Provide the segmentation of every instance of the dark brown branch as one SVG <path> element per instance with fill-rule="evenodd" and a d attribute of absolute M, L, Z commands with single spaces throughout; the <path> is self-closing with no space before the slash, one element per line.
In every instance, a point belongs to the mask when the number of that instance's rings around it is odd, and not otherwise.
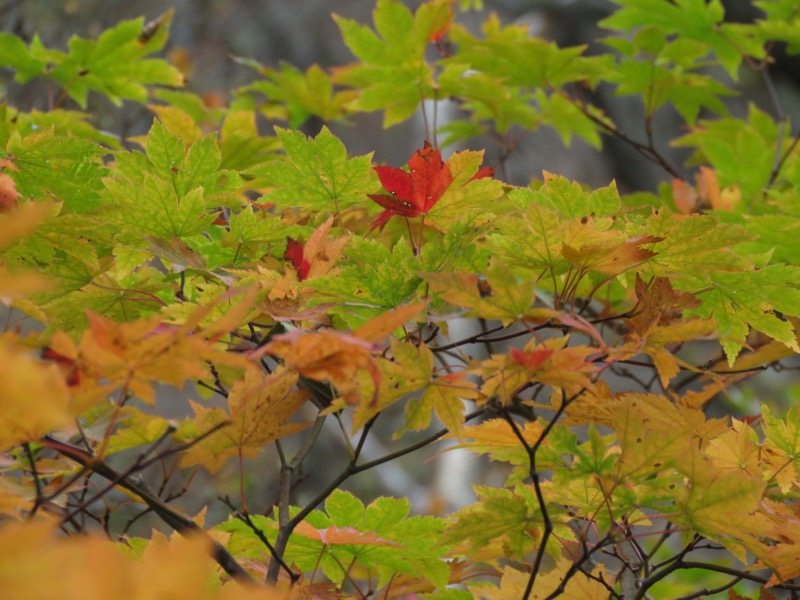
<path fill-rule="evenodd" d="M 45 445 L 93 472 L 101 476 L 138 496 L 149 507 L 167 524 L 182 535 L 199 535 L 211 546 L 211 555 L 227 574 L 243 583 L 255 584 L 255 582 L 236 560 L 220 543 L 208 536 L 204 530 L 191 520 L 165 504 L 142 482 L 135 483 L 115 470 L 99 459 L 78 448 L 57 440 L 46 435 L 44 441 Z"/>
<path fill-rule="evenodd" d="M 29 462 L 30 467 L 35 487 L 35 501 L 30 513 L 31 518 L 33 517 L 43 502 L 43 490 L 42 485 L 33 454 L 28 443 L 24 443 L 22 447 Z"/>
<path fill-rule="evenodd" d="M 556 424 L 569 404 L 585 392 L 585 388 L 583 388 L 568 398 L 562 389 L 562 402 L 552 418 L 545 427 L 533 445 L 529 445 L 525 439 L 517 424 L 505 410 L 501 411 L 503 416 L 526 451 L 529 457 L 529 475 L 534 485 L 534 489 L 542 516 L 544 529 L 528 583 L 522 600 L 528 600 L 531 593 L 543 560 L 547 542 L 554 528 L 547 511 L 546 504 L 541 487 L 540 477 L 536 465 L 536 454 L 549 433 Z"/>

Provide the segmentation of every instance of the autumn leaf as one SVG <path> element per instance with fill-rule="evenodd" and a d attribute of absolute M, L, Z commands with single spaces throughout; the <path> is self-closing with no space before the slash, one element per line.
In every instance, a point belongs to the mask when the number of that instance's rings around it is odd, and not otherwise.
<path fill-rule="evenodd" d="M 137 395 L 143 401 L 151 405 L 155 400 L 154 382 L 166 383 L 181 388 L 186 381 L 192 379 L 213 379 L 208 363 L 244 367 L 249 363 L 245 357 L 224 351 L 215 344 L 219 337 L 236 328 L 249 312 L 255 297 L 255 289 L 251 289 L 240 297 L 226 312 L 222 306 L 225 300 L 236 296 L 239 291 L 233 290 L 212 302 L 192 310 L 181 326 L 164 323 L 159 315 L 129 323 L 119 323 L 94 313 L 88 313 L 89 327 L 82 335 L 79 343 L 75 344 L 64 334 L 54 334 L 51 344 L 54 351 L 73 361 L 77 371 L 78 384 L 72 389 L 73 401 L 84 409 L 101 400 L 103 395 L 121 387 Z"/>
<path fill-rule="evenodd" d="M 306 334 L 299 330 L 278 336 L 271 342 L 250 356 L 255 359 L 264 354 L 271 354 L 282 359 L 288 367 L 308 378 L 333 384 L 348 403 L 355 404 L 364 395 L 356 376 L 359 370 L 367 370 L 372 380 L 373 386 L 371 402 L 376 404 L 381 376 L 373 358 L 373 353 L 377 348 L 376 343 L 420 312 L 426 303 L 414 303 L 385 313 L 368 322 L 351 334 L 330 330 L 322 330 Z"/>
<path fill-rule="evenodd" d="M 349 527 L 340 528 L 335 526 L 331 526 L 323 530 L 317 529 L 304 521 L 297 525 L 293 533 L 305 537 L 321 542 L 324 545 L 349 545 L 388 546 L 401 547 L 401 545 L 396 543 L 385 540 L 372 533 L 359 531 L 355 528 Z"/>
<path fill-rule="evenodd" d="M 397 369 L 386 366 L 391 375 L 384 378 L 391 381 L 390 385 L 403 395 L 424 386 L 423 394 L 409 400 L 405 407 L 406 425 L 396 431 L 394 437 L 397 438 L 407 431 L 421 431 L 429 426 L 434 412 L 447 429 L 459 439 L 463 435 L 464 415 L 464 399 L 477 399 L 479 395 L 473 382 L 467 379 L 470 374 L 465 371 L 434 376 L 434 355 L 426 345 L 402 344 L 393 340 L 391 347 Z M 407 385 L 409 378 L 415 383 L 411 389 Z"/>
<path fill-rule="evenodd" d="M 17 206 L 17 202 L 19 195 L 16 188 L 16 182 L 8 175 L 0 172 L 0 212 L 6 212 L 12 210 Z"/>
<path fill-rule="evenodd" d="M 208 542 L 199 537 L 185 539 L 179 536 L 169 538 L 156 532 L 151 540 L 127 538 L 124 543 L 113 543 L 103 536 L 87 535 L 65 537 L 55 535 L 53 522 L 33 521 L 20 524 L 5 524 L 0 530 L 0 588 L 8 599 L 74 600 L 87 597 L 144 600 L 151 598 L 191 598 L 195 600 L 287 600 L 287 594 L 270 589 L 237 585 L 220 587 L 209 553 Z M 132 547 L 140 549 L 137 557 Z M 39 576 L 45 570 L 48 577 Z"/>
<path fill-rule="evenodd" d="M 520 276 L 512 269 L 500 261 L 494 260 L 487 267 L 485 282 L 478 274 L 461 272 L 451 273 L 420 273 L 432 291 L 451 304 L 470 309 L 466 315 L 499 320 L 506 326 L 517 320 L 527 319 L 542 320 L 555 316 L 554 312 L 547 309 L 532 308 L 535 298 L 535 278 Z"/>
<path fill-rule="evenodd" d="M 308 276 L 310 269 L 310 265 L 303 255 L 304 244 L 299 240 L 295 240 L 291 238 L 287 238 L 287 247 L 283 258 L 288 261 L 295 269 L 299 281 L 304 281 Z"/>
<path fill-rule="evenodd" d="M 673 201 L 680 212 L 686 214 L 703 211 L 707 209 L 732 211 L 741 199 L 741 193 L 737 185 L 731 186 L 721 190 L 715 171 L 705 165 L 700 167 L 696 177 L 697 187 L 696 189 L 682 179 L 674 178 L 672 182 Z"/>
<path fill-rule="evenodd" d="M 423 149 L 416 151 L 408 161 L 408 171 L 396 167 L 382 166 L 373 167 L 388 194 L 369 194 L 368 197 L 385 209 L 372 224 L 371 229 L 381 227 L 393 216 L 415 217 L 421 214 L 426 214 L 436 204 L 453 179 L 449 169 L 443 161 L 439 149 L 435 149 L 426 141 Z"/>
<path fill-rule="evenodd" d="M 558 597 L 567 600 L 605 600 L 608 596 L 608 587 L 601 582 L 609 583 L 614 579 L 607 574 L 604 565 L 599 565 L 593 571 L 591 577 L 579 570 L 568 582 L 562 592 L 558 593 Z M 510 567 L 504 567 L 499 587 L 482 584 L 472 584 L 467 587 L 477 600 L 507 600 L 524 597 L 531 575 Z M 554 568 L 537 576 L 534 588 L 530 596 L 531 600 L 543 600 L 559 590 L 566 574 L 573 565 L 571 561 L 560 558 Z"/>
<path fill-rule="evenodd" d="M 64 376 L 57 365 L 40 361 L 25 353 L 13 343 L 12 339 L 7 335 L 0 337 L 0 448 L 5 449 L 22 442 L 32 441 L 57 428 L 70 426 L 74 416 L 69 409 L 69 390 Z"/>
<path fill-rule="evenodd" d="M 375 348 L 373 344 L 355 336 L 332 330 L 324 330 L 307 334 L 300 330 L 277 336 L 258 353 L 267 353 L 282 359 L 289 368 L 304 376 L 317 381 L 330 382 L 350 403 L 356 403 L 360 396 L 355 376 L 358 370 L 365 369 L 370 372 L 377 388 L 380 376 L 373 362 L 372 354 Z"/>
<path fill-rule="evenodd" d="M 514 471 L 506 482 L 507 486 L 529 477 L 530 457 L 527 450 L 522 444 L 517 434 L 505 419 L 494 418 L 473 426 L 465 426 L 460 436 L 451 433 L 447 436 L 459 439 L 459 443 L 449 448 L 448 451 L 460 448 L 466 449 L 479 454 L 486 454 L 494 461 L 509 463 L 515 467 Z M 542 428 L 538 422 L 532 421 L 518 426 L 518 430 L 530 448 L 541 440 Z M 544 444 L 545 448 L 548 443 L 545 438 Z"/>
<path fill-rule="evenodd" d="M 556 388 L 576 391 L 581 388 L 592 388 L 592 382 L 590 376 L 597 368 L 589 359 L 598 349 L 586 346 L 578 346 L 566 347 L 567 337 L 550 339 L 539 345 L 534 338 L 521 350 L 512 347 L 507 354 L 494 354 L 488 359 L 484 360 L 476 371 L 485 379 L 480 389 L 482 394 L 487 397 L 498 396 L 503 403 L 509 403 L 523 387 L 534 381 Z"/>
<path fill-rule="evenodd" d="M 655 256 L 655 252 L 641 247 L 642 245 L 657 242 L 663 239 L 652 236 L 639 236 L 619 241 L 615 235 L 601 242 L 574 247 L 567 244 L 562 245 L 562 254 L 571 264 L 585 270 L 594 271 L 615 276 L 628 270 Z"/>
<path fill-rule="evenodd" d="M 350 236 L 343 236 L 333 239 L 329 238 L 334 217 L 330 217 L 314 231 L 305 243 L 298 239 L 287 238 L 287 247 L 283 257 L 291 267 L 283 278 L 275 279 L 271 272 L 260 279 L 261 285 L 269 290 L 266 302 L 266 311 L 275 319 L 286 320 L 293 315 L 297 315 L 309 310 L 307 299 L 315 295 L 313 287 L 297 285 L 311 279 L 327 276 L 335 276 L 338 272 L 337 262 L 340 258 L 344 248 L 350 240 Z"/>
<path fill-rule="evenodd" d="M 276 440 L 298 432 L 306 427 L 308 423 L 286 423 L 307 399 L 305 392 L 291 392 L 297 381 L 297 374 L 280 369 L 267 376 L 253 369 L 248 369 L 243 376 L 229 391 L 227 412 L 219 408 L 210 409 L 196 403 L 191 403 L 196 416 L 181 428 L 185 431 L 192 431 L 199 437 L 215 427 L 222 426 L 220 430 L 194 444 L 182 457 L 182 466 L 203 465 L 213 474 L 230 458 L 237 456 L 254 457 L 267 445 Z"/>
<path fill-rule="evenodd" d="M 667 325 L 681 317 L 685 311 L 697 308 L 702 302 L 689 292 L 679 291 L 674 289 L 669 279 L 665 277 L 657 277 L 646 283 L 637 272 L 635 290 L 638 301 L 636 314 L 628 320 L 635 331 L 642 333 L 648 329 L 657 325 Z"/>
<path fill-rule="evenodd" d="M 681 425 L 683 415 L 665 397 L 652 395 L 640 396 L 628 393 L 623 399 L 622 403 L 614 417 L 613 424 L 621 449 L 618 465 L 622 481 L 634 481 L 665 471 L 690 452 L 693 447 L 690 442 L 691 428 Z M 664 426 L 665 414 L 677 421 L 676 426 L 668 422 L 668 426 Z M 694 417 L 703 421 L 702 412 Z"/>
<path fill-rule="evenodd" d="M 373 167 L 388 194 L 369 194 L 368 197 L 385 209 L 372 223 L 371 230 L 384 226 L 392 216 L 414 217 L 427 214 L 447 190 L 453 180 L 449 162 L 445 163 L 442 159 L 440 150 L 434 148 L 426 141 L 423 149 L 417 150 L 408 161 L 408 171 L 400 168 L 385 166 Z M 485 166 L 474 174 L 469 181 L 493 176 L 494 170 Z"/>

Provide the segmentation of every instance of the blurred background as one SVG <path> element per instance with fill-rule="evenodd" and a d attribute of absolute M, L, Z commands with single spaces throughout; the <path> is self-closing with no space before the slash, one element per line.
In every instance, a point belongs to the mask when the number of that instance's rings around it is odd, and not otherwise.
<path fill-rule="evenodd" d="M 187 75 L 187 89 L 200 95 L 210 106 L 229 103 L 231 90 L 255 80 L 256 72 L 234 61 L 232 57 L 249 57 L 266 66 L 278 67 L 283 61 L 303 70 L 315 63 L 324 68 L 346 64 L 354 59 L 342 41 L 331 12 L 371 25 L 372 0 L 0 0 L 0 29 L 29 41 L 37 34 L 46 46 L 63 50 L 72 34 L 91 39 L 122 20 L 143 17 L 149 22 L 170 8 L 176 10 L 165 55 Z M 615 178 L 621 191 L 656 190 L 660 181 L 670 181 L 666 173 L 617 140 L 606 138 L 600 152 L 576 138 L 568 149 L 553 130 L 543 129 L 521 134 L 519 146 L 509 159 L 509 183 L 523 185 L 546 169 L 592 186 L 604 186 Z M 409 496 L 417 511 L 445 512 L 474 500 L 470 483 L 502 484 L 508 473 L 497 466 L 487 470 L 484 460 L 456 452 L 438 455 L 445 445 L 439 445 L 355 477 L 344 485 L 367 501 L 381 494 Z M 597 50 L 596 41 L 605 35 L 596 24 L 613 10 L 613 4 L 605 0 L 485 0 L 485 10 L 463 14 L 458 19 L 476 31 L 489 12 L 497 12 L 502 22 L 526 24 L 534 35 L 555 41 L 562 46 L 589 44 L 589 54 Z M 353 156 L 375 151 L 375 162 L 402 165 L 414 150 L 421 147 L 425 135 L 421 117 L 384 131 L 380 113 L 353 118 L 350 124 L 331 126 Z M 91 94 L 89 107 L 99 128 L 127 137 L 145 133 L 152 123 L 152 114 L 129 102 L 120 109 Z M 320 442 L 322 460 L 310 461 L 308 479 L 299 489 L 299 504 L 338 472 L 348 462 L 337 425 L 329 418 L 328 433 Z M 800 61 L 787 58 L 778 47 L 771 71 L 785 113 L 796 123 L 800 109 Z M 632 137 L 643 140 L 643 110 L 639 99 L 615 96 L 610 89 L 599 89 L 592 99 Z M 276 495 L 277 460 L 272 449 L 248 470 L 259 475 L 247 482 L 254 512 L 267 510 Z M 777 114 L 760 76 L 743 66 L 737 87 L 743 92 L 729 101 L 733 116 L 744 116 L 751 101 L 770 114 Z M 12 81 L 8 72 L 0 72 L 0 93 L 21 110 L 48 109 L 48 90 L 37 81 L 22 87 Z M 683 164 L 687 151 L 668 147 L 668 141 L 680 133 L 685 124 L 668 106 L 656 114 L 656 145 L 677 164 Z M 390 437 L 401 411 L 395 406 L 381 421 L 365 450 L 365 460 L 377 458 L 396 448 Z M 185 500 L 189 512 L 211 502 L 210 522 L 229 511 L 213 498 L 203 496 L 203 486 L 197 486 Z M 749 21 L 759 15 L 749 0 L 724 1 L 729 21 Z M 187 396 L 164 392 L 159 410 L 178 417 L 188 410 Z M 794 380 L 787 371 L 781 374 L 771 372 L 761 376 L 759 384 L 774 391 Z M 468 147 L 485 150 L 488 164 L 498 163 L 497 151 L 490 140 L 474 140 Z M 238 472 L 233 468 L 222 471 L 235 498 L 238 488 Z M 744 406 L 753 400 L 754 390 L 737 391 Z M 315 134 L 320 124 L 306 123 L 305 133 Z M 405 436 L 402 445 L 423 437 Z M 404 3 L 414 9 L 420 2 L 408 0 Z M 685 167 L 683 172 L 688 178 L 694 169 Z M 198 398 L 193 389 L 187 395 Z M 458 148 L 447 148 L 445 155 Z"/>
<path fill-rule="evenodd" d="M 202 95 L 210 105 L 228 102 L 231 90 L 254 80 L 256 72 L 234 61 L 232 56 L 252 58 L 266 66 L 278 67 L 282 61 L 304 70 L 313 64 L 328 67 L 349 63 L 354 59 L 342 41 L 331 12 L 371 25 L 372 0 L 123 0 L 0 0 L 0 29 L 29 40 L 37 33 L 46 46 L 63 49 L 71 35 L 92 38 L 121 20 L 143 17 L 149 22 L 171 8 L 175 10 L 166 56 L 187 74 L 187 89 Z M 666 174 L 627 146 L 607 137 L 600 153 L 578 138 L 566 149 L 554 131 L 544 128 L 523 135 L 509 162 L 509 182 L 523 185 L 546 169 L 596 187 L 616 179 L 621 191 L 654 190 Z M 609 0 L 484 0 L 484 11 L 461 14 L 458 19 L 476 31 L 489 12 L 496 12 L 504 23 L 514 22 L 529 25 L 531 33 L 565 46 L 588 44 L 590 54 L 599 48 L 596 41 L 606 35 L 596 24 L 611 12 L 614 6 Z M 353 155 L 375 151 L 377 162 L 402 163 L 421 143 L 425 131 L 420 120 L 413 120 L 384 131 L 378 113 L 333 127 Z M 121 111 L 92 95 L 90 108 L 96 115 L 96 123 L 105 130 L 129 136 L 146 132 L 153 117 L 142 108 L 129 104 Z M 601 87 L 592 98 L 634 138 L 643 138 L 642 106 L 636 98 L 615 96 Z M 788 59 L 779 47 L 771 71 L 787 114 L 797 116 L 800 106 L 800 61 Z M 774 114 L 775 110 L 763 88 L 760 76 L 743 66 L 738 87 L 746 93 L 729 101 L 734 115 L 745 115 L 748 101 L 753 100 L 761 109 Z M 667 142 L 683 124 L 669 106 L 660 110 L 655 120 L 657 144 L 678 163 L 682 163 L 687 151 L 668 148 Z M 23 108 L 47 108 L 47 95 L 41 86 L 31 85 L 21 88 L 6 80 L 11 102 Z M 724 0 L 728 21 L 749 21 L 760 15 L 750 0 Z M 475 148 L 486 147 L 488 161 L 496 161 L 490 141 L 470 144 Z M 412 10 L 421 3 L 417 0 L 404 0 Z"/>

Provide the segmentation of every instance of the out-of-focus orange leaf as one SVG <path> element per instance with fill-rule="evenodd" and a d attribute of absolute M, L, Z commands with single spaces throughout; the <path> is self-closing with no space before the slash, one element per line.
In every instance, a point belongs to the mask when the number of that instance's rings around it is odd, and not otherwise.
<path fill-rule="evenodd" d="M 715 171 L 707 166 L 701 166 L 696 176 L 696 189 L 686 182 L 677 178 L 672 180 L 673 192 L 673 201 L 680 212 L 686 215 L 709 209 L 731 211 L 741 199 L 741 193 L 737 184 L 723 189 L 720 189 Z"/>
<path fill-rule="evenodd" d="M 141 558 L 132 558 L 128 548 L 96 536 L 57 537 L 54 524 L 40 521 L 19 524 L 5 523 L 0 528 L 0 588 L 4 600 L 94 600 L 118 598 L 129 600 L 149 600 L 169 598 L 191 598 L 195 600 L 288 600 L 291 596 L 266 587 L 227 585 L 220 591 L 215 582 L 216 566 L 208 555 L 208 546 L 201 538 L 187 539 L 177 536 L 170 539 L 156 533 L 145 548 Z"/>
<path fill-rule="evenodd" d="M 414 317 L 422 311 L 428 303 L 425 302 L 419 302 L 401 306 L 376 317 L 363 325 L 354 332 L 354 335 L 361 339 L 377 343 L 385 338 Z"/>
<path fill-rule="evenodd" d="M 0 212 L 5 212 L 10 211 L 16 208 L 19 195 L 17 190 L 15 181 L 8 175 L 0 172 Z"/>
<path fill-rule="evenodd" d="M 69 391 L 63 376 L 57 365 L 40 361 L 14 347 L 8 337 L 0 337 L 0 449 L 5 449 L 22 442 L 34 440 L 56 428 L 70 426 L 74 415 L 69 411 Z"/>
<path fill-rule="evenodd" d="M 355 377 L 358 369 L 366 369 L 370 371 L 377 387 L 380 377 L 372 358 L 373 344 L 354 336 L 334 331 L 325 330 L 308 334 L 298 331 L 278 336 L 257 354 L 268 353 L 281 358 L 289 368 L 306 377 L 319 381 L 327 381 L 336 386 L 340 394 L 348 398 L 350 402 L 357 402 L 359 397 Z"/>

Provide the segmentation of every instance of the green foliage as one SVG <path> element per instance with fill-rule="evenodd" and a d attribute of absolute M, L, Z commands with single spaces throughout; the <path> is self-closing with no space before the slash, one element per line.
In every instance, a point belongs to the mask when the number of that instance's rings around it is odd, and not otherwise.
<path fill-rule="evenodd" d="M 172 12 L 146 27 L 141 20 L 123 22 L 91 41 L 72 37 L 65 52 L 0 33 L 0 62 L 20 85 L 41 77 L 59 90 L 48 111 L 0 105 L 0 296 L 9 313 L 0 342 L 0 550 L 0 589 L 12 598 L 46 597 L 39 571 L 66 597 L 264 598 L 317 597 L 531 598 L 686 597 L 728 592 L 730 599 L 799 588 L 800 419 L 791 385 L 782 399 L 759 391 L 758 405 L 744 380 L 765 369 L 793 366 L 800 320 L 800 247 L 796 236 L 800 174 L 798 143 L 776 95 L 741 118 L 726 104 L 745 68 L 767 79 L 776 43 L 800 52 L 800 14 L 793 0 L 760 1 L 763 16 L 753 23 L 729 23 L 719 0 L 616 0 L 617 10 L 599 24 L 613 33 L 591 57 L 583 46 L 563 48 L 489 15 L 475 34 L 459 12 L 483 7 L 480 1 L 429 0 L 413 11 L 397 0 L 377 0 L 372 26 L 334 17 L 356 62 L 330 69 L 252 66 L 257 80 L 232 92 L 232 105 L 212 108 L 182 86 L 178 70 L 153 55 L 165 46 Z M 630 146 L 664 171 L 658 195 L 609 185 L 594 189 L 554 173 L 526 173 L 526 187 L 500 181 L 516 137 L 551 126 L 567 146 L 576 135 L 600 150 L 609 138 Z M 457 510 L 432 495 L 427 504 L 383 496 L 367 504 L 342 485 L 445 438 L 457 449 L 488 457 L 501 474 L 473 481 L 474 496 Z M 366 112 L 381 111 L 387 128 L 412 118 L 426 102 L 455 99 L 464 118 L 429 130 L 405 165 L 374 165 L 372 153 L 353 157 L 329 127 Z M 129 99 L 151 112 L 149 133 L 126 141 L 99 130 L 84 109 L 90 91 L 118 104 Z M 627 131 L 584 93 L 604 84 L 641 105 L 640 130 Z M 193 416 L 168 421 L 161 390 L 189 384 Z M 686 126 L 669 140 L 653 140 L 654 125 L 670 105 Z M 127 537 L 143 516 L 189 540 Z M 690 149 L 687 182 L 662 150 L 661 142 Z M 497 143 L 484 150 L 455 152 L 437 146 L 487 135 Z M 179 503 L 207 475 L 206 489 L 191 499 L 204 510 L 190 519 Z M 383 454 L 366 458 L 370 440 L 384 426 Z M 29 334 L 12 324 L 20 314 L 38 325 Z M 298 131 L 314 118 L 325 123 L 315 136 Z M 110 541 L 86 534 L 99 522 Z M 482 164 L 499 155 L 498 173 Z"/>

